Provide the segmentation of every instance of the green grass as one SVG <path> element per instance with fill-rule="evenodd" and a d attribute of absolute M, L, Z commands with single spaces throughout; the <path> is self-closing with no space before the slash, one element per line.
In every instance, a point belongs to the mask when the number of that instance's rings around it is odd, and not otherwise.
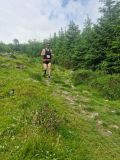
<path fill-rule="evenodd" d="M 0 126 L 0 159 L 7 160 L 83 160 L 118 160 L 120 156 L 120 117 L 120 100 L 112 101 L 103 98 L 100 92 L 84 84 L 78 86 L 74 86 L 71 79 L 72 75 L 72 72 L 56 66 L 53 66 L 52 80 L 50 81 L 42 77 L 42 66 L 38 59 L 31 59 L 24 55 L 16 55 L 16 58 L 1 55 L 0 58 Z"/>
<path fill-rule="evenodd" d="M 73 73 L 73 83 L 76 85 L 83 84 L 89 86 L 89 87 L 97 89 L 98 92 L 104 97 L 110 100 L 116 100 L 120 99 L 120 75 L 118 74 L 109 75 L 99 71 L 98 73 L 98 71 L 94 72 L 90 70 L 78 70 Z"/>

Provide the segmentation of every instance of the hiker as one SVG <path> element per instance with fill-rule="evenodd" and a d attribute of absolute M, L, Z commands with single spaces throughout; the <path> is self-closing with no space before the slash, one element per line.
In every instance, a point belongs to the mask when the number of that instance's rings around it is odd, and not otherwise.
<path fill-rule="evenodd" d="M 46 74 L 48 70 L 48 76 L 50 79 L 51 75 L 51 62 L 52 54 L 52 50 L 50 48 L 50 44 L 46 44 L 46 45 L 45 49 L 42 50 L 41 55 L 42 57 L 43 55 L 43 65 L 44 71 L 43 76 L 46 77 Z"/>

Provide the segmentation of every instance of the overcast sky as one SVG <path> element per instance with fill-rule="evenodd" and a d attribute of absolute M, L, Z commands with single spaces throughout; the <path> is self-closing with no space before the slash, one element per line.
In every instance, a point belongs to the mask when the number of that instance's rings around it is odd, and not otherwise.
<path fill-rule="evenodd" d="M 20 42 L 26 42 L 30 39 L 35 39 L 42 40 L 45 38 L 47 38 L 55 32 L 57 32 L 61 27 L 65 28 L 69 23 L 70 20 L 72 20 L 77 24 L 80 26 L 80 30 L 83 27 L 84 21 L 87 15 L 91 18 L 93 23 L 96 23 L 97 18 L 100 16 L 98 9 L 100 6 L 99 0 L 0 0 L 0 41 L 6 42 L 7 43 L 12 42 L 13 38 L 18 38 Z"/>

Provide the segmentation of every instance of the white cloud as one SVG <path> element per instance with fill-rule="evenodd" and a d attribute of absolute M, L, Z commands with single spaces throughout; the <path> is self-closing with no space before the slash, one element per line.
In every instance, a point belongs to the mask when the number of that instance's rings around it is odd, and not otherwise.
<path fill-rule="evenodd" d="M 17 38 L 22 42 L 28 41 L 28 39 L 33 39 L 35 38 L 39 40 L 49 37 L 50 33 L 52 33 L 52 34 L 57 31 L 62 27 L 64 28 L 69 22 L 69 21 L 73 19 L 82 29 L 83 25 L 87 13 L 95 24 L 96 20 L 99 16 L 98 9 L 100 5 L 100 3 L 96 0 L 88 0 L 88 4 L 87 2 L 86 5 L 82 5 L 81 0 L 69 0 L 68 4 L 67 5 L 63 7 L 62 4 L 62 0 L 8 0 L 0 0 L 0 41 L 8 42 L 12 42 L 13 38 Z"/>

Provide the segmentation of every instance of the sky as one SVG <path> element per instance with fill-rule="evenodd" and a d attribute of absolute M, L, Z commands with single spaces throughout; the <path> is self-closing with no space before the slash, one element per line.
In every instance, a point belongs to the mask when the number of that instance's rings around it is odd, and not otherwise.
<path fill-rule="evenodd" d="M 100 4 L 99 0 L 0 0 L 0 41 L 2 41 L 6 43 L 10 43 L 12 42 L 14 38 L 16 38 L 22 43 L 35 39 L 42 41 L 43 39 L 48 38 L 53 35 L 54 32 L 58 32 L 62 26 L 64 30 L 68 25 L 71 20 L 75 22 L 80 28 L 81 29 L 83 28 L 85 19 L 86 19 L 87 15 L 90 17 L 93 23 L 96 23 L 98 18 L 100 17 L 100 13 L 98 12 L 98 8 L 99 8 L 101 4 Z"/>

